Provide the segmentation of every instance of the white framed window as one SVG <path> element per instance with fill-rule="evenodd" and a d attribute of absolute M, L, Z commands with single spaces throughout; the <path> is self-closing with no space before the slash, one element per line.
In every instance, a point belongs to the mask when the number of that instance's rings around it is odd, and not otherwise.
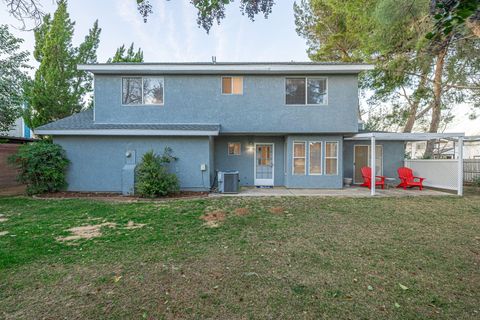
<path fill-rule="evenodd" d="M 231 142 L 233 143 L 228 143 L 228 155 L 233 155 L 231 156 L 237 155 L 241 155 L 241 143 L 237 142 Z"/>
<path fill-rule="evenodd" d="M 293 175 L 305 175 L 306 173 L 306 142 L 304 141 L 294 141 L 293 144 Z"/>
<path fill-rule="evenodd" d="M 164 105 L 164 81 L 163 77 L 122 77 L 122 105 Z"/>
<path fill-rule="evenodd" d="M 313 142 L 309 142 L 309 175 L 321 175 L 322 173 L 322 142 L 318 141 L 311 141 Z"/>
<path fill-rule="evenodd" d="M 327 105 L 327 78 L 323 77 L 289 77 L 285 79 L 285 104 L 290 105 Z"/>
<path fill-rule="evenodd" d="M 222 94 L 227 95 L 242 95 L 243 93 L 243 77 L 235 76 L 224 76 L 226 77 L 222 77 Z"/>
<path fill-rule="evenodd" d="M 338 142 L 326 142 L 325 145 L 325 174 L 328 175 L 337 175 L 338 173 Z"/>

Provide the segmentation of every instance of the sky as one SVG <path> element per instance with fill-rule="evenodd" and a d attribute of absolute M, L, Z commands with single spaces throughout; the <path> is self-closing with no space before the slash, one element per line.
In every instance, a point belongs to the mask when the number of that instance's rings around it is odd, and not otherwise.
<path fill-rule="evenodd" d="M 242 15 L 237 1 L 227 7 L 226 17 L 219 26 L 215 24 L 208 34 L 196 24 L 196 11 L 189 0 L 151 0 L 154 12 L 145 24 L 137 11 L 135 0 L 69 0 L 69 12 L 72 20 L 76 21 L 74 44 L 80 43 L 97 18 L 102 29 L 100 45 L 98 51 L 98 62 L 104 62 L 113 55 L 117 47 L 134 42 L 136 46 L 140 46 L 144 52 L 144 60 L 150 62 L 211 61 L 212 56 L 217 56 L 217 62 L 226 61 L 307 61 L 305 41 L 296 34 L 293 13 L 293 0 L 281 0 L 274 6 L 274 10 L 267 20 L 259 15 L 253 23 L 247 17 Z M 25 48 L 32 52 L 34 41 L 33 33 L 14 30 L 15 34 L 25 39 Z M 0 15 L 0 21 L 15 27 L 22 25 L 10 17 L 3 6 Z M 44 12 L 53 12 L 55 8 L 51 0 L 43 0 Z"/>
<path fill-rule="evenodd" d="M 99 48 L 97 52 L 99 62 L 104 62 L 114 54 L 117 47 L 134 42 L 136 47 L 142 47 L 145 62 L 208 62 L 216 55 L 217 62 L 254 61 L 308 61 L 305 40 L 296 34 L 293 11 L 294 0 L 277 0 L 268 19 L 258 16 L 253 23 L 239 12 L 239 0 L 227 6 L 226 17 L 220 25 L 214 25 L 208 34 L 196 24 L 196 9 L 190 4 L 190 0 L 151 0 L 154 12 L 145 24 L 137 11 L 135 0 L 70 0 L 68 9 L 71 19 L 76 22 L 74 40 L 74 45 L 79 45 L 97 18 L 102 29 Z M 463 132 L 480 135 L 480 118 L 473 121 L 468 119 L 467 114 L 470 108 L 466 105 L 460 105 L 454 110 L 458 118 L 445 130 L 451 132 Z M 22 49 L 32 52 L 34 45 L 33 32 L 18 30 L 21 24 L 7 14 L 4 3 L 0 1 L 0 23 L 11 25 L 10 29 L 16 36 L 24 39 Z M 42 0 L 44 12 L 53 12 L 55 9 L 54 0 Z M 31 65 L 36 65 L 32 56 Z"/>

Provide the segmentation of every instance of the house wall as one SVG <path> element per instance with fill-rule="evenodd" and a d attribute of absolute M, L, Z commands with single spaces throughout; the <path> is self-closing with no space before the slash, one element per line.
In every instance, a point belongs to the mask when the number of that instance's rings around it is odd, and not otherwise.
<path fill-rule="evenodd" d="M 404 141 L 376 141 L 376 145 L 383 145 L 383 174 L 384 176 L 398 179 L 397 169 L 404 166 L 405 150 Z M 343 165 L 344 169 L 344 176 L 347 178 L 354 178 L 354 145 L 370 145 L 370 141 L 348 141 L 348 140 L 344 142 L 344 161 Z"/>
<path fill-rule="evenodd" d="M 316 136 L 310 135 L 306 136 L 300 135 L 291 135 L 286 138 L 286 157 L 287 161 L 285 181 L 286 187 L 291 188 L 342 188 L 343 184 L 343 165 L 342 167 L 343 155 L 342 149 L 343 140 L 343 136 L 328 136 L 322 135 Z M 306 165 L 307 167 L 305 175 L 293 175 L 293 141 L 304 141 L 307 143 L 306 154 Z M 308 146 L 311 141 L 322 142 L 322 175 L 311 175 L 308 173 L 309 159 L 309 150 Z M 334 175 L 325 175 L 325 142 L 331 142 L 338 142 L 338 174 Z"/>
<path fill-rule="evenodd" d="M 240 186 L 254 186 L 254 168 L 255 150 L 247 147 L 256 143 L 274 143 L 274 186 L 283 186 L 284 184 L 285 169 L 284 160 L 284 140 L 283 136 L 220 136 L 215 138 L 215 170 L 219 171 L 234 170 L 238 170 L 240 177 Z M 241 142 L 241 155 L 228 155 L 228 142 Z"/>
<path fill-rule="evenodd" d="M 26 125 L 22 117 L 16 119 L 14 124 L 10 131 L 9 131 L 3 134 L 10 137 L 18 137 L 29 138 L 32 136 L 31 131 Z"/>
<path fill-rule="evenodd" d="M 142 155 L 149 150 L 154 150 L 157 154 L 162 154 L 165 147 L 172 148 L 174 156 L 178 157 L 177 161 L 170 166 L 171 171 L 176 173 L 179 178 L 181 189 L 188 190 L 210 190 L 210 159 L 211 155 L 209 137 L 103 137 L 55 136 L 54 142 L 60 144 L 66 151 L 67 156 L 71 163 L 67 172 L 68 190 L 74 191 L 122 192 L 122 168 L 133 160 L 126 158 L 126 151 L 134 151 L 137 165 L 141 160 Z M 207 171 L 202 173 L 200 169 L 200 164 L 207 164 Z"/>
<path fill-rule="evenodd" d="M 243 95 L 221 95 L 221 75 L 164 75 L 164 106 L 121 106 L 122 77 L 117 75 L 95 75 L 95 122 L 100 123 L 220 123 L 222 133 L 293 133 L 334 132 L 341 133 L 358 131 L 358 90 L 357 75 L 351 74 L 328 75 L 328 105 L 316 106 L 285 105 L 285 75 L 258 75 L 244 76 L 243 84 L 244 86 Z"/>

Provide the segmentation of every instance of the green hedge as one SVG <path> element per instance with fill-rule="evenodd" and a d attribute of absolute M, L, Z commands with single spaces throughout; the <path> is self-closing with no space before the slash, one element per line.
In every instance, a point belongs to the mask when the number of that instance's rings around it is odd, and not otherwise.
<path fill-rule="evenodd" d="M 177 159 L 171 155 L 172 151 L 168 146 L 161 157 L 152 150 L 143 155 L 141 163 L 137 166 L 136 171 L 135 194 L 136 194 L 142 197 L 147 197 L 151 198 L 161 196 L 165 196 L 169 194 L 179 192 L 179 182 L 177 177 L 174 173 L 169 173 L 166 166 L 169 163 Z"/>
<path fill-rule="evenodd" d="M 19 169 L 18 181 L 27 185 L 27 194 L 36 194 L 59 191 L 65 189 L 67 185 L 65 173 L 70 161 L 66 157 L 65 152 L 60 145 L 42 141 L 27 144 L 20 146 L 17 153 L 9 157 L 8 162 Z"/>

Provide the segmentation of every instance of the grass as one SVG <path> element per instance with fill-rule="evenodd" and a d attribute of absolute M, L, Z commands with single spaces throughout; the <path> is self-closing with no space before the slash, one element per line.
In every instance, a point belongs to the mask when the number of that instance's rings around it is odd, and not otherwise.
<path fill-rule="evenodd" d="M 86 200 L 38 200 L 30 198 L 0 198 L 0 212 L 7 220 L 0 223 L 0 231 L 10 232 L 0 237 L 0 318 L 13 319 L 67 318 L 72 319 L 171 319 L 184 318 L 247 319 L 365 319 L 380 318 L 403 319 L 429 318 L 434 319 L 477 319 L 480 315 L 480 196 L 471 195 L 466 197 L 366 198 L 229 198 L 132 203 L 114 203 Z M 58 242 L 56 238 L 69 235 L 68 228 L 105 222 L 116 222 L 117 228 L 102 228 L 102 237 L 71 242 Z M 215 228 L 206 227 L 200 217 L 209 212 L 225 212 L 227 217 Z M 129 220 L 147 225 L 143 228 L 125 229 Z"/>

